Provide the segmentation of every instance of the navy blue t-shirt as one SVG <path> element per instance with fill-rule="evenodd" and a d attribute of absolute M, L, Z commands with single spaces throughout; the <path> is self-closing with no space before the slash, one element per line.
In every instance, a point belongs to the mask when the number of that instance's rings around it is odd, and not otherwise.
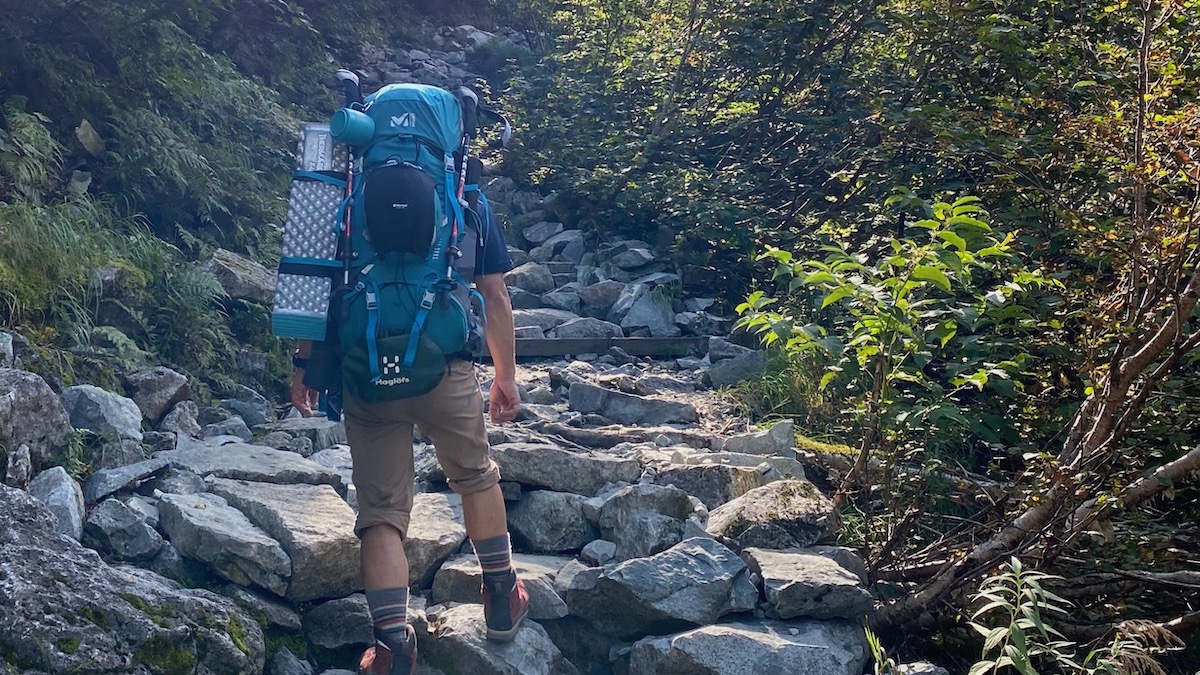
<path fill-rule="evenodd" d="M 503 232 L 495 215 L 485 201 L 480 203 L 480 207 L 483 212 L 483 231 L 479 237 L 474 274 L 476 277 L 489 274 L 506 273 L 515 267 L 509 254 Z"/>

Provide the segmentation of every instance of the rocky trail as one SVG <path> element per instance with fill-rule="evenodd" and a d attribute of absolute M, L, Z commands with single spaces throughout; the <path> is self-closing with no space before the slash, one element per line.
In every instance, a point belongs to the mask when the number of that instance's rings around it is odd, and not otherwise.
<path fill-rule="evenodd" d="M 727 340 L 731 325 L 711 299 L 689 297 L 678 274 L 643 241 L 605 241 L 555 222 L 541 194 L 522 191 L 494 166 L 484 188 L 506 226 L 517 268 L 508 275 L 518 336 L 525 339 L 692 336 L 707 349 L 669 361 L 635 357 L 620 349 L 519 363 L 523 415 L 513 424 L 488 427 L 493 456 L 501 470 L 517 564 L 532 596 L 532 617 L 511 645 L 486 643 L 479 604 L 480 573 L 461 521 L 461 500 L 449 491 L 430 447 L 418 442 L 415 462 L 418 490 L 407 547 L 413 590 L 410 619 L 418 629 L 423 673 L 698 675 L 769 674 L 862 675 L 870 658 L 862 626 L 874 603 L 863 564 L 852 550 L 832 545 L 839 521 L 831 503 L 805 475 L 814 457 L 798 451 L 790 421 L 759 430 L 718 389 L 763 372 L 766 354 Z M 47 381 L 24 367 L 37 353 L 22 337 L 0 332 L 0 633 L 0 673 L 169 673 L 301 675 L 345 673 L 372 638 L 354 533 L 355 491 L 343 426 L 322 417 L 304 419 L 245 385 L 219 401 L 196 401 L 185 376 L 163 366 L 125 374 L 116 390 Z M 382 49 L 366 56 L 365 82 L 412 81 L 451 85 L 474 79 L 467 69 L 473 48 L 490 40 L 520 41 L 520 35 L 495 35 L 464 26 L 439 30 L 429 51 Z M 226 250 L 208 261 L 232 300 L 270 301 L 274 272 Z M 82 429 L 100 440 L 72 455 Z M 251 377 L 259 360 L 238 355 Z M 481 386 L 487 393 L 489 367 L 479 366 Z M 945 672 L 918 664 L 904 673 Z"/>

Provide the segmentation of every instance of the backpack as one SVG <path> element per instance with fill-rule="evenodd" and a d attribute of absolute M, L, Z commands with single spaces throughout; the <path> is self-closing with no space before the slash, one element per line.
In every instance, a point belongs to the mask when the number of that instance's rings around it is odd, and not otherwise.
<path fill-rule="evenodd" d="M 364 99 L 350 122 L 353 133 L 347 133 L 347 120 L 333 120 L 334 136 L 340 131 L 362 162 L 347 206 L 351 209 L 350 276 L 334 306 L 343 386 L 362 401 L 377 402 L 408 398 L 428 393 L 443 379 L 452 358 L 471 358 L 482 352 L 482 299 L 469 286 L 482 227 L 479 217 L 461 202 L 459 190 L 464 126 L 459 97 L 441 88 L 416 84 L 391 84 Z"/>

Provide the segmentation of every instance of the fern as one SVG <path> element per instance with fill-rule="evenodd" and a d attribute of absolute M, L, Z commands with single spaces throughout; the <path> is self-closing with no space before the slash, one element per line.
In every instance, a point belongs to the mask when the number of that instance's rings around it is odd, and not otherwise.
<path fill-rule="evenodd" d="M 4 119 L 4 128 L 0 128 L 0 198 L 7 192 L 15 191 L 24 198 L 36 200 L 41 190 L 47 187 L 61 166 L 63 148 L 53 137 L 48 127 L 49 119 L 40 113 L 25 112 L 26 99 L 15 96 L 7 99 L 0 109 Z"/>

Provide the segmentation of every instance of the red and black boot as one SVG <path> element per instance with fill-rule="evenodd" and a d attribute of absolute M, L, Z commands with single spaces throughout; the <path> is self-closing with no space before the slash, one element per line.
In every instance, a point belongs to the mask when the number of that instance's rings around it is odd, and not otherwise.
<path fill-rule="evenodd" d="M 357 675 L 414 675 L 417 670 L 417 654 L 416 635 L 412 625 L 407 625 L 404 642 L 396 643 L 380 630 L 374 630 L 376 644 L 366 650 L 360 659 Z"/>
<path fill-rule="evenodd" d="M 489 640 L 511 642 L 516 636 L 529 611 L 529 600 L 527 592 L 522 581 L 516 579 L 515 573 L 510 578 L 490 584 L 485 582 L 482 589 L 482 598 L 487 629 L 486 636 Z"/>

